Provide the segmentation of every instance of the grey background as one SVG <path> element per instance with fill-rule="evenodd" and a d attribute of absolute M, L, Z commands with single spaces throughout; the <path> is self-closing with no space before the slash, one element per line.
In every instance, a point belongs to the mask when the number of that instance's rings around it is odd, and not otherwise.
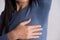
<path fill-rule="evenodd" d="M 52 4 L 49 16 L 48 25 L 48 29 L 47 40 L 60 40 L 60 0 L 52 0 Z M 5 0 L 0 0 L 0 15 L 1 13 L 4 9 L 4 4 L 5 6 L 4 1 Z"/>

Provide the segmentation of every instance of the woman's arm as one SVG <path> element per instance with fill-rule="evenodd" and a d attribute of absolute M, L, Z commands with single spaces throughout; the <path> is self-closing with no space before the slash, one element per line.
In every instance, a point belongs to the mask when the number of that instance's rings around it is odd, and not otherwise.
<path fill-rule="evenodd" d="M 52 0 L 37 0 L 38 4 L 43 11 L 45 11 L 49 12 Z"/>
<path fill-rule="evenodd" d="M 43 4 L 41 5 L 47 5 L 45 6 L 49 5 L 50 7 L 51 3 L 52 0 L 37 0 L 37 1 L 39 5 Z"/>
<path fill-rule="evenodd" d="M 37 2 L 41 10 L 42 10 L 41 13 L 43 16 L 47 16 L 49 13 L 49 11 L 51 7 L 52 0 L 37 0 Z M 44 15 L 45 14 L 47 15 Z"/>

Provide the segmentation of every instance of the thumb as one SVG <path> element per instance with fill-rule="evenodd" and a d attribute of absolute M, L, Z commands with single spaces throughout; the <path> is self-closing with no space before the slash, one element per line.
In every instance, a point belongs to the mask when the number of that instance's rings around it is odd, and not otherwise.
<path fill-rule="evenodd" d="M 28 20 L 23 22 L 22 21 L 21 25 L 26 25 L 30 23 L 31 21 L 31 19 Z"/>

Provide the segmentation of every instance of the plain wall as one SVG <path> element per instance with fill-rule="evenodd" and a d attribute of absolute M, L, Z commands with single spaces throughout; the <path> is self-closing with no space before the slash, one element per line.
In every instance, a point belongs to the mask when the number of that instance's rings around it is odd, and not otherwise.
<path fill-rule="evenodd" d="M 48 31 L 48 35 L 47 40 L 60 40 L 60 0 L 52 0 L 52 4 L 51 9 L 49 16 L 49 20 Z"/>
<path fill-rule="evenodd" d="M 60 40 L 60 0 L 52 0 L 52 4 L 49 16 L 48 25 L 48 29 L 47 40 Z M 4 9 L 4 0 L 0 0 L 0 15 L 1 13 Z"/>

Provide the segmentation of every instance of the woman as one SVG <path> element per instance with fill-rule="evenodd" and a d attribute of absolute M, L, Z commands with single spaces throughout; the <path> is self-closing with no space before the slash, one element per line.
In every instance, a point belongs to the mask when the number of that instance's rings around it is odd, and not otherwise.
<path fill-rule="evenodd" d="M 46 33 L 47 35 L 47 23 L 48 15 L 51 3 L 51 0 L 5 0 L 5 10 L 2 12 L 0 22 L 0 33 L 1 37 L 0 35 L 0 40 L 19 40 L 17 39 L 22 40 L 26 40 L 24 39 L 29 40 L 46 40 L 46 35 L 47 37 Z M 43 31 L 42 29 L 43 27 Z"/>

